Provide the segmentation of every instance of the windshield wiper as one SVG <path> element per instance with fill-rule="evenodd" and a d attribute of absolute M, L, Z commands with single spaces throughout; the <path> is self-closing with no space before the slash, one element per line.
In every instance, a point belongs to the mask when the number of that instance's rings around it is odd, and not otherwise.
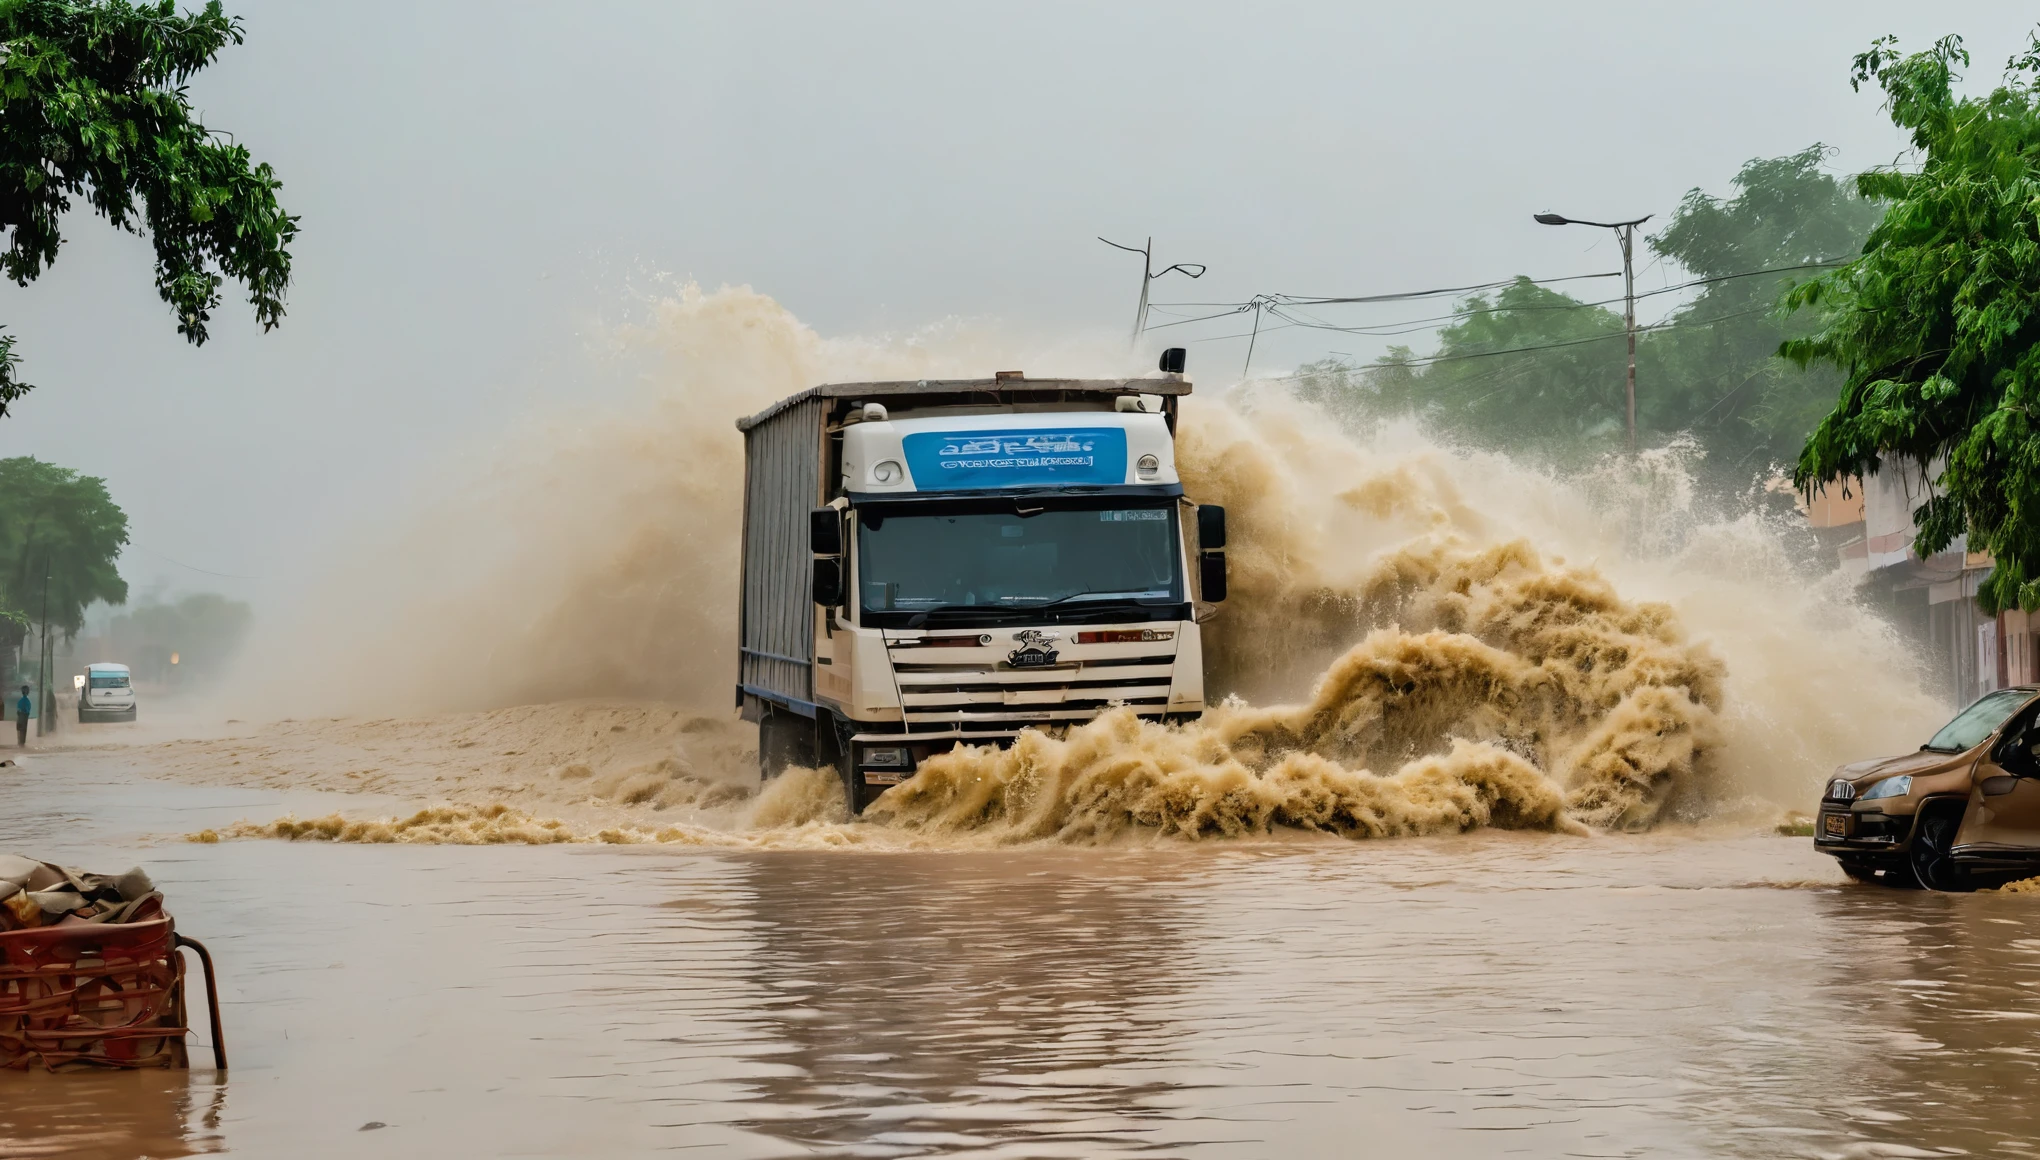
<path fill-rule="evenodd" d="M 1143 597 L 1106 593 L 1080 592 L 1037 604 L 1013 605 L 943 605 L 913 613 L 906 622 L 906 628 L 919 628 L 931 619 L 946 616 L 984 616 L 1008 619 L 1027 619 L 1036 613 L 1088 597 L 1100 604 L 1132 604 L 1143 607 L 1171 606 L 1182 602 L 1169 597 Z"/>
<path fill-rule="evenodd" d="M 1074 593 L 1038 604 L 1018 605 L 1013 607 L 1032 611 L 1059 606 L 1079 599 L 1088 598 L 1102 602 L 1124 602 L 1148 607 L 1180 603 L 1172 598 L 1138 596 L 1131 592 L 1119 593 L 1087 592 Z"/>
<path fill-rule="evenodd" d="M 931 617 L 939 617 L 945 614 L 1002 617 L 1024 616 L 1032 608 L 1019 608 L 990 605 L 942 605 L 912 613 L 906 621 L 906 628 L 918 628 L 927 623 Z"/>

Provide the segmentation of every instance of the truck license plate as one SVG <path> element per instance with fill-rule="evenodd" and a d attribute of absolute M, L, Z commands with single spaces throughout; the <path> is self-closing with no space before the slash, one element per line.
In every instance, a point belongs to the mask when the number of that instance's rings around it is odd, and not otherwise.
<path fill-rule="evenodd" d="M 1009 665 L 1013 668 L 1037 668 L 1054 666 L 1058 658 L 1058 652 L 1016 652 L 1008 657 Z"/>
<path fill-rule="evenodd" d="M 1846 837 L 1848 830 L 1848 816 L 1840 813 L 1831 813 L 1824 815 L 1824 831 L 1827 836 L 1834 837 Z"/>

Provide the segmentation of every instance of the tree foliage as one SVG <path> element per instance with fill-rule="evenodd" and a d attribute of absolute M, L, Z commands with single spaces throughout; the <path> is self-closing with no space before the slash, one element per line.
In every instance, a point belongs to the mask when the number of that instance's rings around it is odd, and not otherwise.
<path fill-rule="evenodd" d="M 59 222 L 78 197 L 118 228 L 149 237 L 154 245 L 156 290 L 176 315 L 178 332 L 202 345 L 225 278 L 242 282 L 264 331 L 281 321 L 291 265 L 287 247 L 297 233 L 299 219 L 284 212 L 275 195 L 281 184 L 267 163 L 256 164 L 246 148 L 211 131 L 193 116 L 184 82 L 244 36 L 239 22 L 225 16 L 218 0 L 197 12 L 178 13 L 172 0 L 137 4 L 124 0 L 0 0 L 0 225 L 10 232 L 0 271 L 24 287 L 54 261 L 62 242 Z M 0 338 L 0 415 L 31 387 L 18 379 L 12 337 Z"/>
<path fill-rule="evenodd" d="M 1815 145 L 1792 155 L 1746 162 L 1725 198 L 1692 189 L 1649 246 L 1701 283 L 1687 304 L 1640 335 L 1638 353 L 1638 429 L 1647 444 L 1691 435 L 1712 461 L 1742 482 L 1790 460 L 1836 396 L 1842 376 L 1828 368 L 1805 369 L 1777 357 L 1780 342 L 1815 326 L 1816 315 L 1785 316 L 1777 307 L 1785 289 L 1858 251 L 1878 216 L 1879 208 L 1821 169 L 1826 147 Z M 1625 441 L 1626 349 L 1618 288 L 1584 299 L 1521 279 L 1495 293 L 1462 300 L 1430 356 L 1399 348 L 1366 368 L 1325 361 L 1303 369 L 1298 392 L 1370 417 L 1412 412 L 1446 431 L 1494 446 L 1567 458 L 1616 450 Z"/>
<path fill-rule="evenodd" d="M 115 660 L 129 664 L 139 680 L 162 681 L 176 677 L 186 682 L 201 683 L 221 678 L 254 622 L 251 606 L 216 593 L 200 592 L 172 600 L 145 594 L 134 607 L 111 618 L 106 640 L 91 642 L 108 653 L 82 661 Z"/>
<path fill-rule="evenodd" d="M 1902 57 L 1888 37 L 1854 60 L 1853 84 L 1881 87 L 1893 122 L 1910 133 L 1917 168 L 1878 170 L 1857 178 L 1861 194 L 1888 203 L 1859 260 L 1793 290 L 1790 304 L 1824 309 L 1827 322 L 1817 333 L 1788 342 L 1783 351 L 1799 364 L 1831 364 L 1845 376 L 1837 403 L 1809 437 L 1796 464 L 1795 482 L 1809 490 L 1856 473 L 1909 469 L 1935 479 L 1934 493 L 1918 512 L 1916 550 L 1923 558 L 1945 549 L 1966 533 L 1968 549 L 1990 551 L 1997 565 L 1978 595 L 1987 608 L 2040 606 L 2040 245 L 2040 36 L 2028 53 L 2009 62 L 2003 84 L 1983 97 L 1958 97 L 1952 87 L 1969 60 L 1958 37 L 1945 38 L 1926 51 Z"/>
<path fill-rule="evenodd" d="M 27 457 L 0 459 L 0 609 L 10 613 L 0 625 L 0 645 L 10 651 L 19 647 L 31 622 L 39 621 L 44 609 L 44 586 L 47 573 L 47 609 L 52 634 L 75 635 L 82 626 L 84 609 L 96 600 L 118 605 L 127 599 L 127 585 L 117 572 L 116 559 L 128 541 L 127 516 L 111 499 L 103 480 Z"/>
<path fill-rule="evenodd" d="M 1673 314 L 1665 330 L 1646 335 L 1644 364 L 1651 388 L 1640 401 L 1653 429 L 1688 429 L 1719 463 L 1748 470 L 1789 462 L 1840 391 L 1841 376 L 1829 368 L 1803 368 L 1776 356 L 1781 341 L 1808 333 L 1819 321 L 1815 315 L 1786 316 L 1777 308 L 1785 291 L 1817 273 L 1809 268 L 1846 259 L 1859 252 L 1881 210 L 1821 168 L 1829 150 L 1817 144 L 1793 155 L 1747 161 L 1732 181 L 1734 194 L 1720 199 L 1696 188 L 1688 193 L 1664 229 L 1648 240 L 1652 251 L 1705 282 L 1692 302 Z"/>

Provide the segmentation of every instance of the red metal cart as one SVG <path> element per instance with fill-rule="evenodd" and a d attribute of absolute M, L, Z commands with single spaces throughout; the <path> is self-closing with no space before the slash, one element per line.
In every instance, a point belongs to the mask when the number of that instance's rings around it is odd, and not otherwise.
<path fill-rule="evenodd" d="M 187 1067 L 183 949 L 198 953 L 205 976 L 215 1067 L 226 1070 L 214 966 L 204 946 L 175 932 L 172 916 L 160 913 L 154 917 L 129 923 L 72 923 L 0 933 L 0 1069 L 44 1069 Z"/>

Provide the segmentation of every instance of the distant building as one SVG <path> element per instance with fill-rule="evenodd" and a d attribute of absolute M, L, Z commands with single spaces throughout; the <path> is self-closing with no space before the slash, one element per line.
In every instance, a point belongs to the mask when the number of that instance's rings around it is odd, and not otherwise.
<path fill-rule="evenodd" d="M 1842 571 L 1856 576 L 1863 591 L 1903 631 L 1927 651 L 1940 684 L 1950 698 L 1962 704 L 1991 689 L 2040 681 L 2040 662 L 2036 662 L 2034 632 L 2040 625 L 2021 610 L 1986 616 L 1975 600 L 1979 587 L 1994 565 L 1988 554 L 1967 552 L 1965 538 L 1959 537 L 1949 549 L 1924 560 L 1912 551 L 1917 531 L 1912 514 L 1932 492 L 1924 476 L 1916 471 L 1891 469 L 1864 480 L 1854 479 L 1831 485 L 1808 505 L 1807 517 L 1816 537 L 1836 554 Z"/>

